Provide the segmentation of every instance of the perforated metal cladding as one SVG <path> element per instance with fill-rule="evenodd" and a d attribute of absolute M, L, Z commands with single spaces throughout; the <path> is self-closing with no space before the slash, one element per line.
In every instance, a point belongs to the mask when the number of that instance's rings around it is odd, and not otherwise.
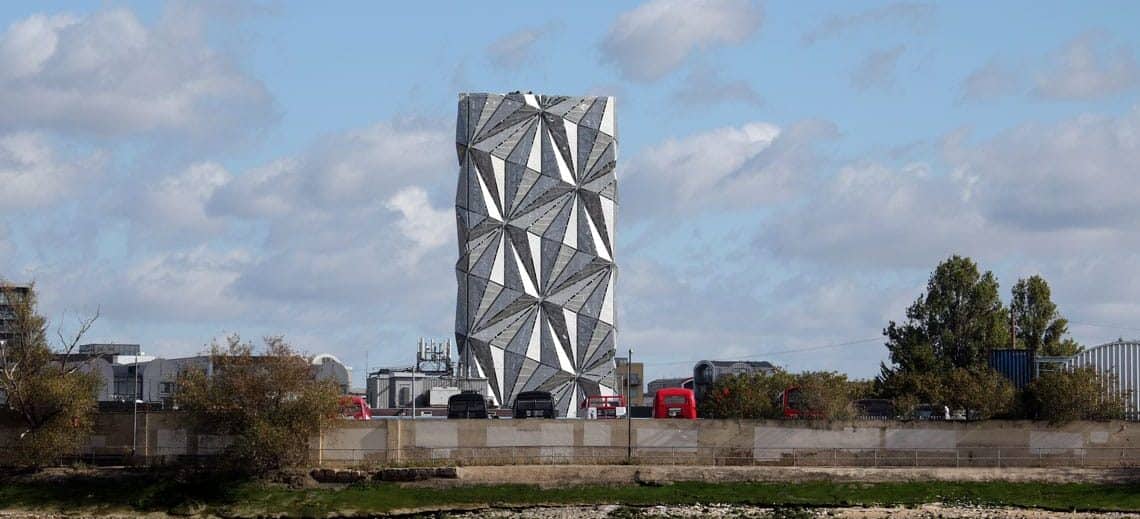
<path fill-rule="evenodd" d="M 575 416 L 585 396 L 614 394 L 613 379 L 616 326 L 613 290 L 616 273 L 614 238 L 617 197 L 615 170 L 617 151 L 613 97 L 573 97 L 524 94 L 460 94 L 456 141 L 460 168 L 456 204 L 459 245 L 456 335 L 462 369 L 487 378 L 492 396 L 501 405 L 509 405 L 518 393 L 532 390 L 551 391 L 561 416 Z"/>

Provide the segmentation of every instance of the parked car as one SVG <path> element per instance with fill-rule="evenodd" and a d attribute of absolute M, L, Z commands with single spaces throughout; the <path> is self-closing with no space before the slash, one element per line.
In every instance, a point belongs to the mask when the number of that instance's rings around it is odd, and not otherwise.
<path fill-rule="evenodd" d="M 862 419 L 892 419 L 896 417 L 894 404 L 888 399 L 860 399 L 854 401 L 853 405 L 856 417 Z"/>
<path fill-rule="evenodd" d="M 488 412 L 485 399 L 482 395 L 474 391 L 466 391 L 452 396 L 448 400 L 448 408 L 447 419 L 484 419 L 488 418 Z"/>
<path fill-rule="evenodd" d="M 513 408 L 513 416 L 516 419 L 535 418 L 556 418 L 557 416 L 552 395 L 549 391 L 526 391 L 519 393 L 515 400 Z"/>

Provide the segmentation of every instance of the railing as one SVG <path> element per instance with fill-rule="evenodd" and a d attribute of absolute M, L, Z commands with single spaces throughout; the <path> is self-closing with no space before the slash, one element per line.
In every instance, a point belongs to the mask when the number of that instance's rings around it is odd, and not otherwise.
<path fill-rule="evenodd" d="M 803 448 L 781 447 L 738 448 L 722 447 L 634 447 L 628 461 L 625 446 L 597 447 L 518 446 L 514 447 L 368 449 L 333 449 L 313 450 L 311 458 L 321 465 L 340 466 L 353 465 L 473 465 L 570 464 L 604 464 L 629 463 L 644 465 L 782 466 L 811 467 L 1076 467 L 1102 468 L 1140 467 L 1140 448 L 1085 448 L 1081 449 L 968 447 L 944 449 L 922 448 Z"/>

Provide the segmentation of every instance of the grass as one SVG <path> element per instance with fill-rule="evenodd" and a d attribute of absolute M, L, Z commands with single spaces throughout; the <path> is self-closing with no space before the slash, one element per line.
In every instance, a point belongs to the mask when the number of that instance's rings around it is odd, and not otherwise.
<path fill-rule="evenodd" d="M 769 483 L 681 483 L 658 487 L 624 486 L 584 486 L 543 489 L 522 485 L 475 486 L 438 489 L 403 487 L 390 483 L 364 483 L 337 489 L 327 488 L 295 490 L 260 482 L 201 475 L 176 477 L 159 474 L 144 474 L 127 477 L 72 477 L 57 481 L 21 480 L 0 481 L 0 508 L 54 511 L 85 511 L 93 513 L 169 511 L 185 513 L 209 512 L 225 516 L 283 515 L 294 516 L 321 516 L 334 512 L 382 512 L 422 508 L 496 506 L 522 506 L 538 504 L 620 504 L 631 506 L 708 503 L 743 504 L 784 508 L 866 506 L 911 506 L 932 502 L 975 505 L 1087 511 L 1140 511 L 1140 485 L 1052 484 L 995 482 L 919 482 L 860 484 L 813 482 L 791 484 Z"/>

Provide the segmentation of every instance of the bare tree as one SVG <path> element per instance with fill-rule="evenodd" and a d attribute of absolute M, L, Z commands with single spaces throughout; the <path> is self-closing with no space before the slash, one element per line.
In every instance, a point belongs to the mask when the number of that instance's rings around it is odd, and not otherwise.
<path fill-rule="evenodd" d="M 70 340 L 65 340 L 61 330 L 56 330 L 62 342 L 62 354 L 54 353 L 47 340 L 47 320 L 37 313 L 35 287 L 19 288 L 0 281 L 0 293 L 3 297 L 8 314 L 5 339 L 0 342 L 0 391 L 3 395 L 10 420 L 16 422 L 21 432 L 13 437 L 0 455 L 0 463 L 24 466 L 41 466 L 78 451 L 89 431 L 101 381 L 94 375 L 81 371 L 82 365 L 72 358 L 73 350 L 98 317 L 98 312 L 89 318 L 80 319 L 78 330 Z"/>

